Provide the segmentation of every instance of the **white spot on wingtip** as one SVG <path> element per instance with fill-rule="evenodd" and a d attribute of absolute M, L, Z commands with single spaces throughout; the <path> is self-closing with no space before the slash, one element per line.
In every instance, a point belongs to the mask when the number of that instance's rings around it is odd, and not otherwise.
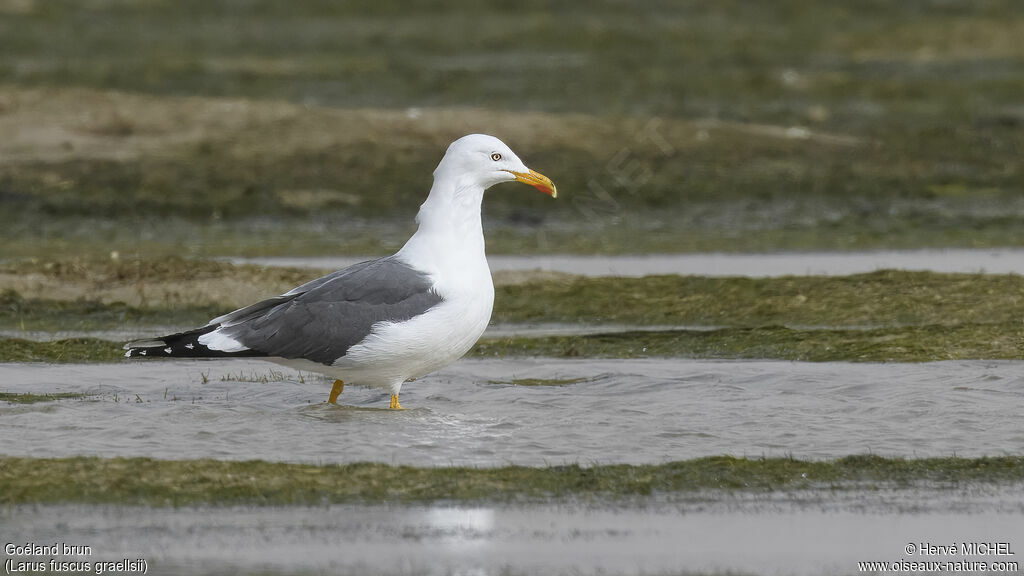
<path fill-rule="evenodd" d="M 222 351 L 228 353 L 248 350 L 248 348 L 232 338 L 216 331 L 202 335 L 198 338 L 198 342 L 203 345 L 212 350 Z"/>
<path fill-rule="evenodd" d="M 145 350 L 141 350 L 140 349 L 139 354 L 143 356 L 147 355 L 147 351 Z"/>
<path fill-rule="evenodd" d="M 184 346 L 189 350 L 194 349 L 194 344 L 190 343 L 189 343 Z"/>
<path fill-rule="evenodd" d="M 165 346 L 164 351 L 167 354 L 171 354 L 172 350 L 172 348 L 170 347 L 166 347 Z"/>

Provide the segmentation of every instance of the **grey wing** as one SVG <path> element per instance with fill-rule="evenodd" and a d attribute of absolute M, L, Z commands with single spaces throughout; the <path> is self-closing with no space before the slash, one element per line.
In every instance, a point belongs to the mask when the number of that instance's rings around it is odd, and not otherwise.
<path fill-rule="evenodd" d="M 217 331 L 228 336 L 248 348 L 274 357 L 301 358 L 330 365 L 368 335 L 374 324 L 382 321 L 401 322 L 422 314 L 442 301 L 434 291 L 429 277 L 393 257 L 389 257 L 361 263 L 311 282 L 285 294 L 230 313 L 212 321 L 221 324 Z"/>

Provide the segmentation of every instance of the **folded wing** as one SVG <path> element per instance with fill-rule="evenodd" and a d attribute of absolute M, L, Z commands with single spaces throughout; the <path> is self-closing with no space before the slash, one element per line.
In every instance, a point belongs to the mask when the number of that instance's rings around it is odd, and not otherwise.
<path fill-rule="evenodd" d="M 329 365 L 344 356 L 350 348 L 364 339 L 378 322 L 402 322 L 421 314 L 441 302 L 441 297 L 433 291 L 431 278 L 392 256 L 360 263 L 310 282 L 281 295 L 251 305 L 214 319 L 204 327 L 156 339 L 135 341 L 126 345 L 126 357 L 189 357 L 264 356 L 294 359 L 301 358 Z"/>

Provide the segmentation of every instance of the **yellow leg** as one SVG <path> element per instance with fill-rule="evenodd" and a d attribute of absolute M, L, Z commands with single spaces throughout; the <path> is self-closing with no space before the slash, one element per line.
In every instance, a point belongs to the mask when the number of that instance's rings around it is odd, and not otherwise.
<path fill-rule="evenodd" d="M 399 398 L 398 394 L 392 394 L 390 398 L 390 409 L 401 410 L 405 409 L 399 404 Z"/>
<path fill-rule="evenodd" d="M 342 393 L 344 388 L 344 384 L 342 380 L 339 379 L 334 382 L 329 398 L 328 403 L 337 404 L 337 400 L 338 396 Z"/>

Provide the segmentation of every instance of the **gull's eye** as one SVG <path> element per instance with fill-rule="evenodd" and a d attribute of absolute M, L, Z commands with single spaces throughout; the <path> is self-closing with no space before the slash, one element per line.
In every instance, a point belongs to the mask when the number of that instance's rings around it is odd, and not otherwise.
<path fill-rule="evenodd" d="M 502 155 L 496 152 L 491 154 L 491 159 L 494 161 L 499 161 L 502 159 Z"/>

